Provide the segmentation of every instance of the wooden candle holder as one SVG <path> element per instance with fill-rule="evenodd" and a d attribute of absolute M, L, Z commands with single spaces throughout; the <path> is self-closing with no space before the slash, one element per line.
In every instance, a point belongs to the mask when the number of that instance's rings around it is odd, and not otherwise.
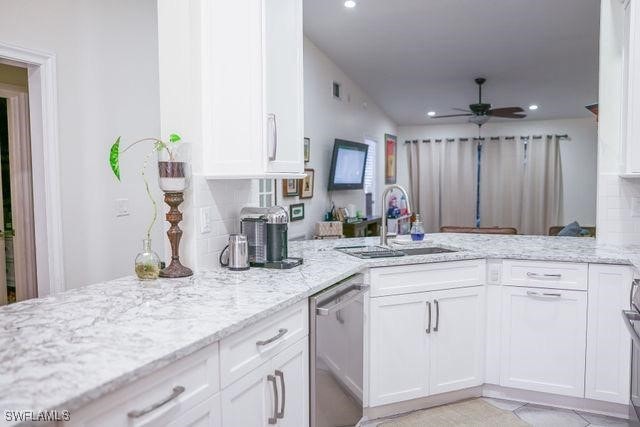
<path fill-rule="evenodd" d="M 172 253 L 171 261 L 168 267 L 160 271 L 160 277 L 173 278 L 187 277 L 193 275 L 193 271 L 189 268 L 182 265 L 179 259 L 179 244 L 183 233 L 178 225 L 183 218 L 182 214 L 177 207 L 184 201 L 184 192 L 166 192 L 164 198 L 165 203 L 169 204 L 170 210 L 166 215 L 166 219 L 171 225 L 167 233 L 171 245 Z"/>

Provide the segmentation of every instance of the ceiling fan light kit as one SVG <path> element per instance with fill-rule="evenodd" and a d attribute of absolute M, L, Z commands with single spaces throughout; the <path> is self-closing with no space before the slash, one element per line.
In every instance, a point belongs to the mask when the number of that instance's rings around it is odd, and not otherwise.
<path fill-rule="evenodd" d="M 522 114 L 525 110 L 520 107 L 511 107 L 497 108 L 493 109 L 491 104 L 482 102 L 482 85 L 486 82 L 486 78 L 476 78 L 475 82 L 478 86 L 478 102 L 474 104 L 470 104 L 468 110 L 454 108 L 454 110 L 463 111 L 463 114 L 457 114 L 437 116 L 431 116 L 432 119 L 459 117 L 469 117 L 469 122 L 481 126 L 487 122 L 492 117 L 496 117 L 514 119 L 522 119 L 526 117 L 526 114 Z"/>

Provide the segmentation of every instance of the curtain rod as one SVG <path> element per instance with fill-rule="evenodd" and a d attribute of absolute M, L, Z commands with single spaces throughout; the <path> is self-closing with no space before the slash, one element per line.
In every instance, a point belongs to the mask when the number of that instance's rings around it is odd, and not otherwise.
<path fill-rule="evenodd" d="M 507 136 L 501 137 L 497 136 L 485 137 L 470 137 L 450 138 L 422 139 L 422 143 L 428 143 L 433 141 L 437 143 L 443 141 L 452 142 L 457 139 L 462 142 L 465 142 L 470 140 L 477 141 L 483 141 L 487 140 L 496 141 L 502 138 L 506 140 L 515 140 L 517 137 L 521 140 L 527 140 L 532 139 L 536 140 L 541 139 L 545 137 L 550 138 L 554 137 L 558 139 L 570 139 L 569 134 L 549 134 L 545 135 L 519 136 L 520 137 L 512 136 Z M 412 143 L 417 144 L 420 140 L 414 139 L 416 140 L 405 140 L 405 144 Z"/>

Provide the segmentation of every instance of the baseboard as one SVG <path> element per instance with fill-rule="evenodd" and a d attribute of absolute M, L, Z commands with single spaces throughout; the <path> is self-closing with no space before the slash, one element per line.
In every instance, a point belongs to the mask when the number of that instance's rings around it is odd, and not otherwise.
<path fill-rule="evenodd" d="M 417 410 L 429 408 L 468 399 L 482 396 L 482 386 L 478 386 L 461 390 L 444 393 L 436 395 L 413 399 L 411 400 L 373 407 L 364 408 L 364 415 L 366 419 L 370 420 L 387 417 L 410 412 Z"/>
<path fill-rule="evenodd" d="M 617 403 L 606 402 L 597 400 L 576 397 L 572 397 L 539 392 L 512 388 L 489 384 L 485 384 L 482 388 L 482 396 L 509 400 L 513 400 L 535 404 L 588 412 L 628 419 L 629 415 L 629 406 Z"/>
<path fill-rule="evenodd" d="M 553 394 L 517 389 L 488 384 L 484 385 L 451 392 L 374 407 L 364 408 L 364 420 L 372 420 L 400 415 L 414 411 L 456 402 L 471 398 L 486 397 L 517 401 L 554 407 L 581 411 L 629 419 L 629 406 L 621 404 L 583 398 L 564 396 Z"/>

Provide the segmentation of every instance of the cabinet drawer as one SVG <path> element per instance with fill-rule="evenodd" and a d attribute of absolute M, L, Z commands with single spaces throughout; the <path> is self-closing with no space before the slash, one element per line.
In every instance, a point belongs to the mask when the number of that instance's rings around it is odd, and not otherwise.
<path fill-rule="evenodd" d="M 219 389 L 219 361 L 218 342 L 203 349 L 115 392 L 101 398 L 73 413 L 70 421 L 63 425 L 68 426 L 127 427 L 138 426 L 164 426 L 169 425 L 199 404 L 215 394 Z"/>
<path fill-rule="evenodd" d="M 486 262 L 482 260 L 470 260 L 425 264 L 411 265 L 396 267 L 373 268 L 370 273 L 371 281 L 371 297 L 419 292 L 441 289 L 447 289 L 479 285 L 484 283 Z"/>
<path fill-rule="evenodd" d="M 235 334 L 223 339 L 220 344 L 221 377 L 222 387 L 225 387 L 271 358 L 281 350 L 293 344 L 301 338 L 308 335 L 308 305 L 306 300 Z"/>
<path fill-rule="evenodd" d="M 505 260 L 503 263 L 503 284 L 517 286 L 548 288 L 555 288 L 571 290 L 586 290 L 588 279 L 588 264 L 560 262 L 526 261 L 512 260 Z"/>

